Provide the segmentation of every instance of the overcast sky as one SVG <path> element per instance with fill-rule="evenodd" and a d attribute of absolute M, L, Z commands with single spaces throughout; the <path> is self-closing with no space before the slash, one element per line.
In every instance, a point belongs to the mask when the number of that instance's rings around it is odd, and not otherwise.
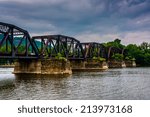
<path fill-rule="evenodd" d="M 31 36 L 37 35 L 54 34 L 61 34 L 74 37 L 82 42 L 88 41 L 93 42 L 101 42 L 99 43 L 115 40 L 113 39 L 117 38 L 121 39 L 123 44 L 127 44 L 132 43 L 140 44 L 141 42 L 146 41 L 150 43 L 150 0 L 0 0 L 0 21 L 2 22 L 11 23 L 29 31 Z"/>

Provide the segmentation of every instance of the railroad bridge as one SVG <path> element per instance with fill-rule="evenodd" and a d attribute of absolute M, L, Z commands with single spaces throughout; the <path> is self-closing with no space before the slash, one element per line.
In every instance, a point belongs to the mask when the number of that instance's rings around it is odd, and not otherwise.
<path fill-rule="evenodd" d="M 18 71 L 18 73 L 27 73 L 31 71 L 31 73 L 37 73 L 38 70 L 40 74 L 41 72 L 47 74 L 48 70 L 54 73 L 56 72 L 50 68 L 51 65 L 53 69 L 58 69 L 59 66 L 61 69 L 58 71 L 66 71 L 61 73 L 66 73 L 71 70 L 70 69 L 74 67 L 74 64 L 77 68 L 76 64 L 80 64 L 83 62 L 91 60 L 95 57 L 100 57 L 105 59 L 108 60 L 111 58 L 114 53 L 123 53 L 125 51 L 118 48 L 112 47 L 106 47 L 102 44 L 93 42 L 88 42 L 82 43 L 78 40 L 72 37 L 67 36 L 63 35 L 51 35 L 37 36 L 31 37 L 27 31 L 17 26 L 11 24 L 0 22 L 0 59 L 6 59 L 18 61 L 16 65 L 15 66 L 15 72 Z M 71 67 L 68 67 L 68 61 L 72 62 Z M 53 65 L 55 64 L 53 63 L 58 64 L 58 61 L 64 61 L 60 64 L 58 65 Z M 65 70 L 62 70 L 62 66 L 66 66 L 66 68 L 63 68 Z M 60 59 L 62 60 L 56 60 L 56 58 Z M 81 67 L 85 67 L 85 63 L 84 65 Z M 45 63 L 49 63 L 49 65 L 47 64 Z"/>

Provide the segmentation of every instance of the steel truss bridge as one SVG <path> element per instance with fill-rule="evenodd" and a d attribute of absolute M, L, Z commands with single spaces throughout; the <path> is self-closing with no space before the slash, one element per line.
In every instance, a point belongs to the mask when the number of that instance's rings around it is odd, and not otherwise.
<path fill-rule="evenodd" d="M 14 25 L 1 22 L 0 23 L 0 58 L 3 59 L 43 59 L 54 58 L 60 54 L 67 59 L 72 60 L 76 60 L 80 59 L 83 60 L 87 59 L 91 59 L 94 57 L 102 57 L 107 59 L 107 60 L 111 58 L 114 53 L 117 53 L 124 54 L 124 50 L 122 49 L 117 48 L 113 47 L 106 47 L 102 44 L 93 42 L 88 42 L 82 43 L 78 40 L 72 37 L 70 37 L 62 35 L 50 35 L 38 36 L 30 37 L 28 31 Z"/>

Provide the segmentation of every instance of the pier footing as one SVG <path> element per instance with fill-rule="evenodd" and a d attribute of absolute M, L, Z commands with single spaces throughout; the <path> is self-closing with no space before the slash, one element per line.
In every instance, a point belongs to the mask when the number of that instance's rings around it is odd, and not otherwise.
<path fill-rule="evenodd" d="M 85 72 L 83 71 L 88 72 L 95 72 L 102 71 L 108 69 L 107 63 L 105 62 L 96 61 L 90 60 L 83 61 L 81 60 L 77 60 L 75 61 L 70 61 L 72 69 L 72 71 L 81 72 Z"/>
<path fill-rule="evenodd" d="M 53 59 L 55 60 L 50 59 L 40 60 L 25 60 L 21 59 L 19 60 L 15 63 L 14 72 L 12 73 L 17 74 L 22 74 L 20 73 L 25 74 L 72 74 L 72 69 L 71 71 L 70 63 L 69 61 L 61 60 Z"/>
<path fill-rule="evenodd" d="M 136 62 L 133 60 L 127 60 L 129 61 L 125 61 L 126 67 L 136 67 Z"/>
<path fill-rule="evenodd" d="M 124 61 L 119 61 L 111 60 L 113 61 L 108 61 L 108 67 L 111 68 L 125 68 L 126 66 L 126 65 Z"/>

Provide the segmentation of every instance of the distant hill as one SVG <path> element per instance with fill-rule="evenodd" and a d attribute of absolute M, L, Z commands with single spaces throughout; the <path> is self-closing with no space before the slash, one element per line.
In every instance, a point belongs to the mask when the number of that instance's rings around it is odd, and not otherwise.
<path fill-rule="evenodd" d="M 22 38 L 20 37 L 15 37 L 14 40 L 14 45 L 17 46 Z M 41 46 L 41 42 L 39 41 L 35 41 L 36 44 L 39 48 Z M 4 36 L 1 34 L 0 35 L 0 42 L 2 40 Z M 24 46 L 25 46 L 25 40 L 23 40 L 21 45 Z M 8 42 L 10 45 L 9 41 Z M 6 43 L 5 41 L 4 43 Z"/>

